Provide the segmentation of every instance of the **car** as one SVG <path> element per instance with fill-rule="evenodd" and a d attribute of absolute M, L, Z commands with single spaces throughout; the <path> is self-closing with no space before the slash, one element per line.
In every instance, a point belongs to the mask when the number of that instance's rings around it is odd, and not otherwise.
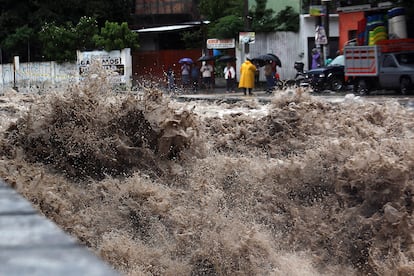
<path fill-rule="evenodd" d="M 336 92 L 344 90 L 346 86 L 345 76 L 344 69 L 344 55 L 339 55 L 330 62 L 327 66 L 321 67 L 307 71 L 306 76 L 306 81 L 309 86 L 316 92 L 327 90 L 331 90 Z"/>

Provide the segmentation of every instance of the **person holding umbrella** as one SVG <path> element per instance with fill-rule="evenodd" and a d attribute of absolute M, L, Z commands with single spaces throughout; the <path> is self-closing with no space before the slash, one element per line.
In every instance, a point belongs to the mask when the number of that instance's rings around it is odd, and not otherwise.
<path fill-rule="evenodd" d="M 190 58 L 184 57 L 179 60 L 179 63 L 182 64 L 181 67 L 181 79 L 183 87 L 187 87 L 189 85 L 190 79 L 190 69 L 191 71 L 190 64 L 194 63 L 192 62 L 194 61 Z"/>
<path fill-rule="evenodd" d="M 239 85 L 238 87 L 243 89 L 244 95 L 248 94 L 247 93 L 248 91 L 249 95 L 252 95 L 252 89 L 254 88 L 255 80 L 255 73 L 257 69 L 255 65 L 251 62 L 250 57 L 246 54 L 246 59 L 244 63 L 241 65 L 240 72 L 240 80 Z"/>
<path fill-rule="evenodd" d="M 187 87 L 189 85 L 190 79 L 190 65 L 187 63 L 183 63 L 181 67 L 181 71 L 182 83 L 184 87 Z"/>
<path fill-rule="evenodd" d="M 269 61 L 265 64 L 264 69 L 264 75 L 265 73 L 267 87 L 266 88 L 266 93 L 271 93 L 275 86 L 275 82 L 276 68 L 275 62 L 271 61 Z"/>

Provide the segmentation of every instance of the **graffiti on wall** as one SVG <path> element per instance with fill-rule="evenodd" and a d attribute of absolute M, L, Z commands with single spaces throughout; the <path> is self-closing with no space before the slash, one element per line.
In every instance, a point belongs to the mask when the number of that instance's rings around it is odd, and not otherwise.
<path fill-rule="evenodd" d="M 76 64 L 72 63 L 57 64 L 56 62 L 33 62 L 29 63 L 20 63 L 18 70 L 14 71 L 13 68 L 13 64 L 2 64 L 0 67 L 0 75 L 1 77 L 0 82 L 4 88 L 4 86 L 42 86 L 46 83 L 52 85 L 72 83 L 77 81 L 78 77 Z"/>
<path fill-rule="evenodd" d="M 132 75 L 132 67 L 131 48 L 126 48 L 121 50 L 105 51 L 77 51 L 77 63 L 79 70 L 79 75 L 81 76 L 89 70 L 90 65 L 94 62 L 99 62 L 103 68 L 110 71 L 116 73 L 111 76 L 111 81 L 115 83 L 129 83 L 131 79 Z"/>
<path fill-rule="evenodd" d="M 129 84 L 132 77 L 132 60 L 130 48 L 108 52 L 102 51 L 78 52 L 78 63 L 66 63 L 60 64 L 53 61 L 47 62 L 41 62 L 19 63 L 18 69 L 14 70 L 13 64 L 1 64 L 0 69 L 0 83 L 2 88 L 9 87 L 22 87 L 26 88 L 39 87 L 56 87 L 70 83 L 75 83 L 79 81 L 80 73 L 85 71 L 94 58 L 99 57 L 101 63 L 104 68 L 116 72 L 116 82 L 119 83 Z"/>

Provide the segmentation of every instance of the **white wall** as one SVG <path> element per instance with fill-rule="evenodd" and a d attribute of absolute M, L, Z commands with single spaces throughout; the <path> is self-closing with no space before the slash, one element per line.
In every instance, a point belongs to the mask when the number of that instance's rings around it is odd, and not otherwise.
<path fill-rule="evenodd" d="M 272 53 L 278 56 L 281 60 L 282 66 L 277 68 L 281 80 L 292 79 L 296 76 L 296 71 L 294 68 L 294 62 L 301 59 L 300 55 L 303 51 L 300 45 L 300 37 L 298 33 L 290 32 L 275 32 L 271 33 L 256 33 L 255 42 L 249 45 L 249 53 L 250 59 L 260 55 L 268 53 Z M 243 49 L 243 45 L 236 45 L 237 67 L 238 71 L 245 58 Z M 260 81 L 265 81 L 263 66 L 260 70 Z"/>
<path fill-rule="evenodd" d="M 297 73 L 293 66 L 296 60 L 304 63 L 306 68 L 308 68 L 308 55 L 309 51 L 308 46 L 308 38 L 314 39 L 316 26 L 315 26 L 316 18 L 308 15 L 301 14 L 300 17 L 300 29 L 299 33 L 288 32 L 256 33 L 255 42 L 249 45 L 250 50 L 249 54 L 251 58 L 260 55 L 268 53 L 274 53 L 281 59 L 282 67 L 278 67 L 278 71 L 282 80 L 293 79 Z M 337 14 L 330 14 L 330 24 L 329 37 L 339 37 L 339 18 Z M 243 45 L 240 44 L 236 45 L 237 68 L 238 70 L 245 59 Z M 263 68 L 260 68 L 260 81 L 265 81 Z"/>
<path fill-rule="evenodd" d="M 78 81 L 78 73 L 76 63 L 67 63 L 59 64 L 55 62 L 32 62 L 30 63 L 20 63 L 18 70 L 16 70 L 14 75 L 13 64 L 2 64 L 0 67 L 0 84 L 2 88 L 6 88 L 16 86 L 20 91 L 31 88 L 36 89 L 47 87 L 59 86 L 60 85 Z"/>
<path fill-rule="evenodd" d="M 78 63 L 64 63 L 60 64 L 52 61 L 50 62 L 40 62 L 20 63 L 17 70 L 14 73 L 13 64 L 0 64 L 0 85 L 2 89 L 16 86 L 19 91 L 35 91 L 49 87 L 58 87 L 60 86 L 78 82 L 79 78 L 79 73 L 80 67 Z M 132 57 L 129 47 L 118 52 L 118 56 L 120 56 L 124 67 L 124 75 L 119 78 L 121 83 L 130 84 L 132 75 Z M 105 51 L 92 51 L 95 53 L 102 53 Z M 88 53 L 93 55 L 93 53 L 89 52 Z"/>

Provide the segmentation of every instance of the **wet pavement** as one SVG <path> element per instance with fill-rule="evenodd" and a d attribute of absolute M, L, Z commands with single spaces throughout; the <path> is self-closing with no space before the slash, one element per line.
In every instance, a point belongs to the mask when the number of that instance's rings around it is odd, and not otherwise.
<path fill-rule="evenodd" d="M 173 96 L 179 101 L 198 101 L 196 100 L 208 101 L 234 103 L 242 100 L 255 99 L 260 102 L 265 103 L 269 103 L 271 99 L 278 91 L 276 91 L 271 94 L 266 93 L 263 89 L 257 89 L 253 90 L 253 96 L 245 96 L 243 92 L 239 89 L 234 93 L 226 93 L 225 88 L 219 87 L 212 91 L 200 90 L 195 93 L 180 94 Z M 352 91 L 334 92 L 327 91 L 322 93 L 315 93 L 311 92 L 311 95 L 322 98 L 330 102 L 337 103 L 343 102 L 349 100 L 382 103 L 389 101 L 396 101 L 402 105 L 409 108 L 410 110 L 414 110 L 414 94 L 406 95 L 400 95 L 391 91 L 383 91 L 373 92 L 367 96 L 362 96 L 354 95 Z"/>

